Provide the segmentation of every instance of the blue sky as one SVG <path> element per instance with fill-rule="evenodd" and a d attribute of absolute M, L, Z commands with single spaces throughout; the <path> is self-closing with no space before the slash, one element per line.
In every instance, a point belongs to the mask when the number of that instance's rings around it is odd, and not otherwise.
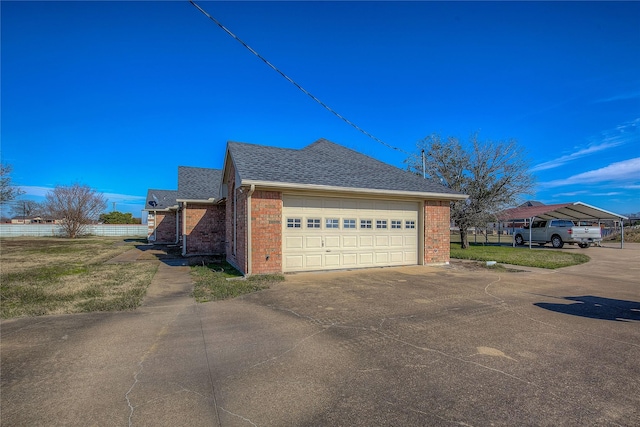
<path fill-rule="evenodd" d="M 383 141 L 406 152 L 416 151 L 416 143 L 432 132 L 466 139 L 476 131 L 482 139 L 501 140 L 514 138 L 527 150 L 538 184 L 533 199 L 548 203 L 580 201 L 622 214 L 640 212 L 640 2 L 196 2 L 303 87 L 344 116 Z M 407 154 L 381 145 L 347 125 L 310 99 L 235 41 L 188 2 L 1 2 L 1 112 L 2 162 L 14 165 L 13 180 L 35 200 L 57 184 L 84 183 L 106 194 L 111 208 L 140 215 L 148 188 L 177 189 L 177 166 L 221 168 L 227 140 L 299 149 L 322 137 L 402 168 Z"/>

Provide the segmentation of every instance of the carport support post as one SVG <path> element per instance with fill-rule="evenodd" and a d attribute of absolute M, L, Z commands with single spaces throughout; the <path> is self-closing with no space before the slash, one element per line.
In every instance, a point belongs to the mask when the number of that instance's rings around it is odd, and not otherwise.
<path fill-rule="evenodd" d="M 535 218 L 535 216 L 530 218 L 529 229 L 529 249 L 532 249 L 532 224 Z"/>

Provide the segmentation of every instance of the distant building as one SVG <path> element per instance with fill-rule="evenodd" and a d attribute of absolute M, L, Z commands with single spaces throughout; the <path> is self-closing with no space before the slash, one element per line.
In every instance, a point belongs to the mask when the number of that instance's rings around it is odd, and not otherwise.
<path fill-rule="evenodd" d="M 60 220 L 55 219 L 51 217 L 33 216 L 34 217 L 28 216 L 16 216 L 10 219 L 10 223 L 13 224 L 56 224 L 60 223 Z"/>

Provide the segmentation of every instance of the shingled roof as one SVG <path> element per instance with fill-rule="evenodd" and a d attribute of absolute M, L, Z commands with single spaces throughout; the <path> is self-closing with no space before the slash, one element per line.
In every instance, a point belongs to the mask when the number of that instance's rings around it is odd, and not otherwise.
<path fill-rule="evenodd" d="M 177 190 L 167 190 L 149 189 L 147 194 L 147 198 L 145 204 L 145 211 L 154 211 L 167 210 L 171 208 L 177 208 Z"/>
<path fill-rule="evenodd" d="M 220 198 L 220 186 L 222 174 L 222 170 L 205 168 L 178 166 L 178 192 L 177 199 L 182 201 L 187 200 L 216 200 Z"/>
<path fill-rule="evenodd" d="M 432 180 L 426 179 L 324 139 L 320 139 L 300 150 L 233 142 L 228 142 L 228 149 L 242 183 L 274 183 L 297 184 L 350 189 L 375 190 L 403 192 L 437 195 L 441 194 L 453 199 L 466 198 L 461 193 L 454 191 Z"/>

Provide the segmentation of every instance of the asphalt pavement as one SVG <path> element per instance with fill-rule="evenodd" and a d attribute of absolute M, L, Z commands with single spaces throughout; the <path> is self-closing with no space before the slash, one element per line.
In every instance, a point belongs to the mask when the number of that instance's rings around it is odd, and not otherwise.
<path fill-rule="evenodd" d="M 82 314 L 14 319 L 1 322 L 0 423 L 7 426 L 58 425 L 99 426 L 437 426 L 589 425 L 640 426 L 640 244 L 626 244 L 624 250 L 614 245 L 590 249 L 564 248 L 592 256 L 588 264 L 553 271 L 515 267 L 519 272 L 494 272 L 471 263 L 455 262 L 445 267 L 405 267 L 287 275 L 287 280 L 261 292 L 226 301 L 197 304 L 189 295 L 192 285 L 188 270 L 180 261 L 159 253 L 156 261 L 133 251 L 117 262 L 156 262 L 160 265 L 142 307 L 132 312 Z"/>

